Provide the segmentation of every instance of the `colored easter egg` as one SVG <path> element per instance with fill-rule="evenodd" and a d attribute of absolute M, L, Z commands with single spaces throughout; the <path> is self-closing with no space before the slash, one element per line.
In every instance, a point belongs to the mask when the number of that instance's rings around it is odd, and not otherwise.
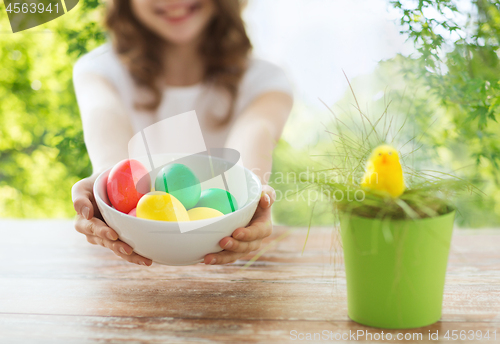
<path fill-rule="evenodd" d="M 111 170 L 108 176 L 107 185 L 107 194 L 111 203 L 117 210 L 128 214 L 133 208 L 135 208 L 139 200 L 144 194 L 138 192 L 136 188 L 137 183 L 144 175 L 149 174 L 147 170 L 139 161 L 126 159 L 116 164 Z"/>
<path fill-rule="evenodd" d="M 187 211 L 190 221 L 193 221 L 206 219 L 218 217 L 224 215 L 223 213 L 215 209 L 206 207 L 197 207 L 191 209 Z"/>
<path fill-rule="evenodd" d="M 200 197 L 201 191 L 201 186 L 199 180 L 190 168 L 182 164 L 169 164 L 160 170 L 155 180 L 155 190 L 167 192 L 175 197 L 183 204 L 186 209 L 190 209 L 196 205 Z"/>
<path fill-rule="evenodd" d="M 139 218 L 162 221 L 189 221 L 189 217 L 185 208 L 179 200 L 173 196 L 163 191 L 153 191 L 143 196 L 138 202 L 136 210 L 136 216 Z"/>
<path fill-rule="evenodd" d="M 136 208 L 133 209 L 127 214 L 134 217 L 136 217 Z"/>
<path fill-rule="evenodd" d="M 230 213 L 238 209 L 238 205 L 236 200 L 233 195 L 229 192 L 225 190 L 217 188 L 211 188 L 202 191 L 200 198 L 196 206 L 199 207 L 207 207 L 215 209 L 225 214 Z"/>

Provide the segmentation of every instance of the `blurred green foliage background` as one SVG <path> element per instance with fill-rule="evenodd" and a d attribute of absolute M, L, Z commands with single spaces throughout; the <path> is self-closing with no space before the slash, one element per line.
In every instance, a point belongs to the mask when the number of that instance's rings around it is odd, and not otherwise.
<path fill-rule="evenodd" d="M 500 4 L 493 0 L 472 1 L 471 13 L 459 12 L 451 0 L 423 0 L 408 2 L 393 1 L 387 2 L 400 13 L 402 33 L 415 42 L 417 52 L 411 56 L 397 56 L 391 60 L 381 61 L 374 73 L 350 80 L 361 104 L 368 104 L 366 111 L 376 117 L 392 102 L 387 111 L 397 122 L 405 119 L 416 135 L 420 149 L 430 164 L 471 180 L 486 193 L 483 197 L 467 196 L 459 200 L 461 215 L 458 221 L 465 226 L 500 226 L 500 128 L 497 120 L 500 110 L 500 61 L 498 55 L 500 40 Z M 101 4 L 96 0 L 85 0 L 65 16 L 43 25 L 45 31 L 29 30 L 22 34 L 11 35 L 4 4 L 0 4 L 0 163 L 0 217 L 39 218 L 69 217 L 74 214 L 70 193 L 73 183 L 91 174 L 91 167 L 85 148 L 80 120 L 72 83 L 72 67 L 78 57 L 103 43 L 106 38 L 101 25 Z M 332 139 L 321 126 L 309 134 L 315 138 L 305 147 L 295 147 L 293 138 L 303 136 L 303 117 L 315 118 L 317 113 L 297 102 L 283 137 L 274 153 L 273 175 L 270 181 L 282 199 L 273 206 L 276 222 L 306 226 L 311 219 L 311 207 L 316 204 L 312 224 L 328 224 L 332 222 L 331 203 L 326 200 L 315 202 L 307 201 L 307 195 L 294 194 L 301 189 L 295 178 L 306 168 L 325 168 L 327 162 L 318 157 L 328 151 Z M 353 129 L 357 124 L 352 112 L 353 96 L 348 92 L 337 104 L 328 104 L 340 118 L 353 124 Z M 465 21 L 456 21 L 459 14 Z M 324 117 L 329 111 L 325 106 Z"/>
<path fill-rule="evenodd" d="M 100 3 L 96 0 L 81 1 L 81 8 L 72 11 L 62 17 L 43 25 L 44 31 L 39 28 L 29 30 L 22 33 L 12 34 L 3 3 L 0 3 L 0 105 L 0 217 L 42 218 L 59 217 L 68 217 L 74 214 L 70 194 L 71 186 L 78 180 L 90 175 L 91 167 L 84 144 L 80 119 L 72 82 L 72 66 L 78 57 L 103 43 L 105 38 L 100 25 L 99 13 L 95 10 Z"/>

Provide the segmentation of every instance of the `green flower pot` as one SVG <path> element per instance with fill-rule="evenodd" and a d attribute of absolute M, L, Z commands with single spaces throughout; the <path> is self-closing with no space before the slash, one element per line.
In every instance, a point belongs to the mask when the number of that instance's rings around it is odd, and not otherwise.
<path fill-rule="evenodd" d="M 346 214 L 340 214 L 340 224 L 344 255 L 347 287 L 348 314 L 351 319 L 361 324 L 375 327 L 391 329 L 404 329 L 420 327 L 432 324 L 439 320 L 441 316 L 444 282 L 455 214 L 455 211 L 438 217 L 415 220 L 385 220 L 357 217 Z"/>

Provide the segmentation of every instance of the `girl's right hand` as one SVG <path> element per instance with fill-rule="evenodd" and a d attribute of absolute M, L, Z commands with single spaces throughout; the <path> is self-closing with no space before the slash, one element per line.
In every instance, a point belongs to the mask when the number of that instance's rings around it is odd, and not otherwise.
<path fill-rule="evenodd" d="M 97 176 L 92 176 L 79 181 L 72 187 L 72 198 L 77 215 L 75 223 L 75 229 L 86 236 L 89 243 L 102 246 L 110 249 L 118 256 L 132 263 L 148 266 L 152 265 L 152 260 L 146 258 L 136 254 L 130 246 L 118 239 L 117 233 L 104 222 L 95 201 L 93 193 L 93 185 Z"/>

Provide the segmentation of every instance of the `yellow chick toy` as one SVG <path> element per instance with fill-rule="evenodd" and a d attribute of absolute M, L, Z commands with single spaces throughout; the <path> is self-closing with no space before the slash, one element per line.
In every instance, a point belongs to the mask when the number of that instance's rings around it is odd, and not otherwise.
<path fill-rule="evenodd" d="M 372 152 L 366 166 L 366 170 L 362 181 L 361 186 L 372 190 L 386 192 L 394 198 L 398 197 L 404 192 L 405 188 L 402 169 L 396 149 L 388 145 L 382 145 L 375 148 Z"/>

